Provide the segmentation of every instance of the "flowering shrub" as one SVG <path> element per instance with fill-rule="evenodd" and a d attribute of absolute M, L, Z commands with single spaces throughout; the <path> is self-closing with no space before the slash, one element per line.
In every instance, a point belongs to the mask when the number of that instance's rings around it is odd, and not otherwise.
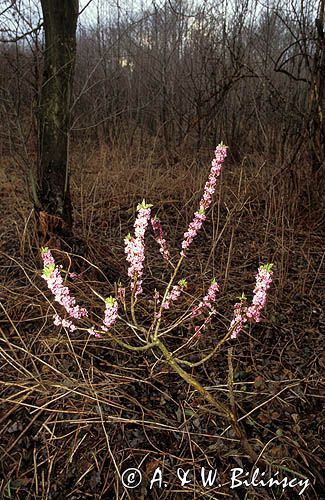
<path fill-rule="evenodd" d="M 142 351 L 150 349 L 159 349 L 167 361 L 177 373 L 197 390 L 226 417 L 230 420 L 236 433 L 245 444 L 249 454 L 254 455 L 240 429 L 234 412 L 212 397 L 181 365 L 195 367 L 204 363 L 213 356 L 228 339 L 235 339 L 247 322 L 259 322 L 267 299 L 267 293 L 272 282 L 272 264 L 261 265 L 258 271 L 251 305 L 247 305 L 247 299 L 243 294 L 234 306 L 234 315 L 227 332 L 217 343 L 209 354 L 194 361 L 186 360 L 192 341 L 197 338 L 200 332 L 206 329 L 217 313 L 216 302 L 220 288 L 216 280 L 212 281 L 205 296 L 195 306 L 185 307 L 185 312 L 175 314 L 176 318 L 169 322 L 168 312 L 176 302 L 180 302 L 187 286 L 186 278 L 177 279 L 183 261 L 195 237 L 206 219 L 206 212 L 211 205 L 216 186 L 217 179 L 221 172 L 227 153 L 227 147 L 221 144 L 216 148 L 209 175 L 198 208 L 184 235 L 179 256 L 176 266 L 172 261 L 160 220 L 156 217 L 151 217 L 151 206 L 144 201 L 137 207 L 137 214 L 134 225 L 134 235 L 128 234 L 124 241 L 126 260 L 128 264 L 128 275 L 130 279 L 130 295 L 126 293 L 126 288 L 119 286 L 117 290 L 117 298 L 111 297 L 103 299 L 105 304 L 104 317 L 100 326 L 77 327 L 76 321 L 89 319 L 88 310 L 78 305 L 65 284 L 61 273 L 62 269 L 56 265 L 51 252 L 47 247 L 41 251 L 44 267 L 42 276 L 45 280 L 55 299 L 65 310 L 69 317 L 63 318 L 56 313 L 53 318 L 54 324 L 63 326 L 72 332 L 78 329 L 86 330 L 90 334 L 99 337 L 106 336 L 124 348 L 133 351 Z M 162 256 L 172 268 L 170 279 L 163 292 L 155 291 L 153 297 L 154 310 L 151 315 L 152 320 L 149 328 L 138 324 L 136 307 L 143 290 L 143 281 L 145 254 L 145 237 L 150 222 Z M 196 321 L 201 316 L 201 325 L 194 326 L 194 334 L 171 354 L 164 343 L 164 336 L 174 330 L 178 331 L 180 325 Z M 118 326 L 120 321 L 134 333 L 134 342 L 126 342 L 120 338 Z M 119 304 L 123 306 L 124 314 L 119 313 Z M 130 307 L 131 319 L 127 313 Z"/>
<path fill-rule="evenodd" d="M 179 299 L 187 286 L 187 282 L 184 278 L 174 284 L 175 279 L 188 250 L 199 230 L 206 219 L 206 211 L 211 205 L 217 179 L 221 172 L 224 161 L 227 155 L 227 147 L 221 143 L 216 149 L 209 174 L 198 209 L 195 213 L 193 219 L 184 235 L 181 247 L 180 257 L 175 267 L 170 260 L 170 254 L 160 220 L 156 217 L 151 217 L 151 205 L 143 201 L 137 208 L 137 214 L 134 225 L 134 235 L 128 234 L 124 241 L 126 258 L 128 264 L 128 275 L 130 279 L 132 320 L 136 325 L 135 308 L 137 298 L 143 291 L 142 285 L 145 256 L 145 236 L 150 221 L 162 257 L 175 268 L 162 297 L 156 289 L 154 296 L 155 308 L 158 309 L 153 316 L 153 322 L 150 329 L 152 339 L 156 340 L 161 334 L 160 329 L 163 311 L 170 309 L 171 305 Z M 56 326 L 60 325 L 74 332 L 78 328 L 73 321 L 88 317 L 88 310 L 76 304 L 75 298 L 71 296 L 69 289 L 64 283 L 61 273 L 61 269 L 56 265 L 50 249 L 46 248 L 41 251 L 44 267 L 42 277 L 44 278 L 55 299 L 65 310 L 69 317 L 65 319 L 56 313 L 53 319 Z M 234 315 L 226 337 L 236 338 L 247 322 L 259 322 L 262 310 L 265 306 L 267 298 L 267 293 L 272 281 L 271 263 L 260 267 L 256 276 L 256 282 L 252 304 L 247 307 L 245 295 L 241 297 L 239 302 L 234 305 Z M 205 329 L 211 322 L 216 313 L 215 303 L 220 289 L 219 284 L 213 279 L 207 292 L 200 302 L 182 316 L 181 322 L 201 316 L 205 317 L 201 326 L 195 326 L 196 333 Z M 105 300 L 104 318 L 99 331 L 93 327 L 85 329 L 90 333 L 99 336 L 110 331 L 118 319 L 118 301 L 125 306 L 125 288 L 119 286 L 117 298 L 109 297 Z M 168 330 L 177 328 L 181 323 L 177 320 Z"/>

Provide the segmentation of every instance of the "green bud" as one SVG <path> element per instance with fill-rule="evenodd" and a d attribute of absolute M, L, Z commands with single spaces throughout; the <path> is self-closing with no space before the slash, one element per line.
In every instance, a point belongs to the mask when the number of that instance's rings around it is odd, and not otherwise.
<path fill-rule="evenodd" d="M 145 199 L 143 199 L 142 203 L 137 205 L 137 211 L 139 211 L 141 209 L 147 209 L 152 207 L 154 205 L 150 204 L 146 204 Z"/>
<path fill-rule="evenodd" d="M 111 296 L 110 296 L 105 299 L 105 303 L 110 307 L 113 307 L 116 301 L 116 299 Z"/>
<path fill-rule="evenodd" d="M 44 276 L 49 279 L 51 276 L 51 275 L 55 269 L 55 264 L 50 264 L 49 266 L 45 267 L 44 266 L 43 272 Z"/>
<path fill-rule="evenodd" d="M 272 263 L 268 263 L 264 265 L 262 265 L 261 264 L 260 269 L 264 269 L 268 272 L 270 272 L 274 264 Z"/>
<path fill-rule="evenodd" d="M 241 295 L 242 296 L 236 297 L 239 301 L 240 299 L 240 302 L 244 302 L 247 301 L 247 298 L 243 292 Z"/>

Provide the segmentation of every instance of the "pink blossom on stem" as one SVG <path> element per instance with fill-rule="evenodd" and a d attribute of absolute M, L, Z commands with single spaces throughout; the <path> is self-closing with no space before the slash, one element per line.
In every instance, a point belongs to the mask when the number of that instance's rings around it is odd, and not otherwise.
<path fill-rule="evenodd" d="M 117 319 L 118 315 L 118 303 L 116 299 L 112 297 L 108 297 L 105 301 L 105 317 L 104 317 L 102 329 L 105 331 L 107 331 L 113 326 Z"/>
<path fill-rule="evenodd" d="M 73 272 L 70 272 L 69 275 L 69 277 L 73 280 L 81 279 L 81 275 L 77 273 Z"/>
<path fill-rule="evenodd" d="M 151 218 L 151 224 L 154 232 L 155 238 L 160 248 L 160 252 L 164 259 L 168 261 L 170 260 L 170 253 L 167 247 L 167 243 L 164 237 L 161 223 L 158 217 L 153 217 L 155 218 Z"/>
<path fill-rule="evenodd" d="M 125 288 L 120 285 L 119 285 L 117 290 L 117 294 L 118 298 L 121 303 L 121 304 L 125 304 L 125 295 L 126 291 Z"/>
<path fill-rule="evenodd" d="M 205 319 L 201 326 L 195 326 L 195 333 L 198 334 L 202 331 L 206 329 L 209 324 L 210 324 L 213 317 L 216 313 L 216 311 L 217 310 L 213 309 L 209 311 L 208 315 Z"/>
<path fill-rule="evenodd" d="M 198 211 L 196 212 L 195 212 L 193 221 L 189 224 L 188 230 L 184 233 L 184 238 L 182 244 L 181 243 L 182 248 L 181 255 L 184 256 L 186 251 L 189 247 L 195 237 L 202 226 L 204 221 L 206 220 L 206 215 L 205 217 L 204 211 Z"/>
<path fill-rule="evenodd" d="M 267 299 L 267 292 L 272 282 L 272 277 L 273 273 L 270 266 L 266 265 L 260 267 L 256 276 L 256 284 L 253 292 L 254 294 L 251 307 L 250 305 L 247 310 L 246 314 L 248 319 L 254 320 L 256 322 L 260 322 L 260 316 L 261 312 L 265 306 Z"/>
<path fill-rule="evenodd" d="M 201 302 L 197 306 L 192 309 L 192 317 L 198 316 L 199 315 L 204 312 L 204 309 L 212 309 L 213 305 L 213 304 L 216 300 L 217 292 L 219 292 L 219 286 L 218 284 L 214 279 L 211 283 L 207 293 L 203 298 Z"/>
<path fill-rule="evenodd" d="M 161 306 L 165 309 L 169 309 L 171 304 L 169 303 L 174 302 L 178 299 L 182 292 L 187 286 L 187 282 L 183 279 L 184 280 L 180 280 L 178 284 L 173 286 L 170 292 L 166 297 Z"/>
<path fill-rule="evenodd" d="M 151 208 L 150 210 L 151 205 L 146 205 L 144 199 L 142 203 L 142 204 L 137 206 L 138 215 L 135 221 L 134 226 L 134 230 L 135 238 L 143 240 L 150 218 Z"/>
<path fill-rule="evenodd" d="M 51 265 L 55 265 L 55 261 L 52 255 L 50 250 L 46 247 L 41 249 L 41 254 L 43 262 L 44 268 L 47 268 L 51 266 Z"/>
<path fill-rule="evenodd" d="M 94 328 L 90 328 L 86 330 L 88 331 L 87 332 L 91 335 L 97 337 L 95 338 L 100 338 L 103 336 L 100 333 L 95 331 Z"/>
<path fill-rule="evenodd" d="M 151 205 L 147 205 L 143 199 L 142 204 L 137 207 L 138 214 L 134 226 L 134 237 L 129 235 L 124 239 L 125 245 L 126 260 L 129 262 L 128 275 L 131 279 L 131 289 L 135 296 L 139 295 L 142 291 L 142 284 L 143 268 L 145 257 L 145 248 L 144 237 L 150 218 L 151 208 L 150 210 Z"/>
<path fill-rule="evenodd" d="M 157 308 L 161 301 L 160 299 L 160 295 L 159 291 L 155 289 L 155 291 L 153 297 L 155 304 L 155 311 L 156 311 Z M 161 313 L 159 312 L 155 312 L 155 313 L 154 316 L 157 320 L 158 319 L 161 317 Z"/>
<path fill-rule="evenodd" d="M 44 265 L 42 277 L 47 281 L 48 288 L 49 288 L 54 296 L 55 301 L 64 307 L 68 314 L 73 318 L 79 319 L 88 315 L 87 310 L 76 304 L 75 298 L 71 296 L 68 287 L 64 285 L 64 282 L 59 269 L 55 264 L 55 262 L 50 250 L 48 248 L 44 248 L 41 253 Z"/>
<path fill-rule="evenodd" d="M 190 224 L 187 231 L 184 234 L 184 238 L 182 244 L 181 256 L 185 256 L 187 250 L 200 229 L 206 218 L 205 213 L 212 203 L 212 197 L 215 191 L 217 177 L 219 176 L 222 168 L 222 165 L 227 155 L 227 147 L 221 143 L 215 150 L 215 157 L 212 161 L 212 164 L 208 179 L 205 185 L 203 195 L 200 202 L 199 209 L 194 215 L 194 219 Z"/>
<path fill-rule="evenodd" d="M 236 338 L 242 329 L 244 324 L 248 321 L 260 322 L 260 316 L 262 311 L 265 306 L 267 299 L 267 292 L 272 282 L 273 271 L 271 269 L 273 264 L 267 264 L 260 267 L 256 275 L 256 281 L 252 303 L 249 307 L 243 305 L 243 303 L 246 298 L 243 295 L 240 303 L 236 303 L 234 307 L 234 317 L 230 325 L 230 329 L 232 329 L 231 338 Z"/>
<path fill-rule="evenodd" d="M 58 326 L 62 326 L 61 325 L 66 328 L 72 332 L 74 332 L 77 328 L 73 323 L 71 320 L 67 320 L 62 318 L 57 314 L 56 313 L 53 317 L 53 321 L 54 325 Z"/>
<path fill-rule="evenodd" d="M 234 304 L 234 317 L 230 324 L 230 329 L 232 329 L 231 338 L 237 338 L 247 320 L 246 311 L 247 313 L 247 307 L 244 306 L 242 302 Z"/>

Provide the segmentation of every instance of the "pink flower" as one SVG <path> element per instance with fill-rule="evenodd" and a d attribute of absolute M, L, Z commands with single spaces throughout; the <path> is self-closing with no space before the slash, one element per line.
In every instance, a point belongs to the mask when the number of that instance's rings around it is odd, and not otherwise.
<path fill-rule="evenodd" d="M 187 282 L 184 279 L 179 281 L 178 285 L 174 285 L 171 290 L 162 304 L 163 309 L 169 309 L 170 307 L 170 301 L 175 302 L 179 297 L 181 293 L 187 286 Z"/>
<path fill-rule="evenodd" d="M 137 207 L 138 214 L 134 226 L 134 232 L 135 236 L 128 235 L 124 240 L 125 246 L 126 260 L 129 262 L 128 275 L 131 279 L 131 290 L 135 292 L 135 297 L 142 292 L 142 284 L 143 268 L 145 257 L 145 248 L 144 237 L 150 218 L 151 209 L 150 209 L 151 205 L 147 205 L 143 199 L 142 204 Z"/>
<path fill-rule="evenodd" d="M 216 300 L 217 293 L 219 290 L 219 286 L 214 279 L 211 283 L 207 293 L 203 298 L 201 302 L 197 306 L 192 309 L 192 317 L 195 317 L 207 311 L 208 315 L 201 326 L 194 329 L 198 332 L 202 330 L 205 330 L 207 326 L 211 323 L 212 317 L 216 314 L 216 310 L 213 308 L 213 304 Z"/>
<path fill-rule="evenodd" d="M 201 326 L 195 326 L 195 333 L 198 334 L 202 331 L 206 329 L 209 324 L 210 324 L 213 317 L 216 313 L 216 310 L 212 309 L 211 309 L 208 314 Z"/>
<path fill-rule="evenodd" d="M 270 265 L 260 267 L 256 276 L 256 284 L 253 292 L 254 294 L 251 307 L 250 305 L 247 310 L 246 314 L 248 319 L 252 319 L 256 322 L 260 322 L 260 316 L 261 312 L 265 306 L 267 299 L 267 292 L 272 282 L 272 277 L 273 273 L 271 269 Z"/>
<path fill-rule="evenodd" d="M 86 330 L 88 331 L 87 332 L 91 335 L 97 337 L 95 338 L 100 338 L 103 336 L 100 333 L 95 331 L 94 328 L 90 328 Z"/>
<path fill-rule="evenodd" d="M 107 331 L 113 326 L 117 319 L 118 313 L 118 303 L 116 299 L 112 297 L 108 297 L 105 301 L 106 308 L 105 309 L 105 317 L 104 317 L 102 329 L 105 331 Z"/>
<path fill-rule="evenodd" d="M 242 302 L 234 304 L 234 317 L 230 324 L 230 329 L 232 329 L 231 338 L 236 338 L 241 331 L 244 325 L 247 321 L 247 315 L 246 317 L 247 307 L 244 306 Z"/>
<path fill-rule="evenodd" d="M 118 298 L 122 304 L 125 304 L 125 295 L 126 291 L 125 288 L 119 285 L 117 290 L 117 294 Z"/>
<path fill-rule="evenodd" d="M 41 254 L 43 262 L 44 268 L 47 267 L 48 267 L 54 264 L 55 266 L 55 261 L 52 255 L 50 250 L 46 247 L 41 249 Z"/>
<path fill-rule="evenodd" d="M 59 269 L 56 265 L 53 257 L 49 249 L 47 248 L 42 249 L 42 256 L 44 267 L 42 276 L 47 282 L 48 287 L 54 296 L 55 301 L 64 307 L 68 314 L 73 318 L 79 319 L 88 315 L 87 310 L 76 304 L 75 298 L 70 295 L 69 289 L 65 285 Z"/>
<path fill-rule="evenodd" d="M 219 287 L 218 283 L 214 280 L 213 280 L 209 288 L 207 293 L 203 298 L 199 305 L 193 308 L 192 311 L 192 317 L 193 317 L 197 316 L 203 312 L 205 308 L 212 310 L 212 304 L 216 301 L 216 297 L 218 290 L 219 292 Z"/>
<path fill-rule="evenodd" d="M 244 324 L 249 320 L 251 321 L 260 322 L 260 316 L 262 311 L 265 306 L 267 299 L 267 292 L 272 282 L 273 273 L 271 269 L 273 264 L 267 264 L 260 267 L 256 275 L 256 284 L 253 292 L 254 294 L 251 306 L 248 307 L 243 304 L 246 299 L 243 295 L 240 303 L 236 303 L 234 307 L 234 317 L 230 325 L 230 329 L 233 328 L 231 338 L 236 338 L 242 329 Z"/>
<path fill-rule="evenodd" d="M 58 326 L 62 325 L 65 329 L 66 328 L 72 332 L 74 332 L 77 328 L 72 322 L 72 321 L 61 318 L 58 314 L 55 314 L 53 317 L 53 321 L 54 325 Z"/>
<path fill-rule="evenodd" d="M 184 233 L 184 238 L 182 244 L 181 243 L 182 248 L 181 255 L 184 256 L 186 251 L 189 247 L 195 237 L 202 226 L 204 221 L 206 220 L 206 215 L 205 217 L 204 211 L 197 211 L 199 212 L 195 212 L 193 221 L 189 224 L 188 230 Z"/>
<path fill-rule="evenodd" d="M 202 225 L 206 218 L 205 213 L 210 206 L 212 201 L 212 197 L 215 191 L 216 181 L 217 177 L 221 174 L 222 165 L 227 155 L 227 147 L 222 144 L 217 146 L 208 179 L 205 185 L 203 195 L 199 206 L 199 210 L 195 212 L 193 221 L 190 224 L 188 230 L 184 234 L 184 238 L 182 244 L 181 256 L 186 256 L 186 252 Z"/>
<path fill-rule="evenodd" d="M 150 217 L 151 209 L 150 210 L 151 205 L 146 205 L 144 199 L 142 203 L 142 204 L 137 206 L 138 215 L 135 221 L 134 226 L 134 230 L 135 238 L 141 240 L 145 239 L 144 238 L 145 232 L 147 228 Z"/>
<path fill-rule="evenodd" d="M 81 275 L 77 273 L 73 272 L 71 272 L 70 274 L 69 272 L 69 277 L 73 280 L 81 279 Z"/>
<path fill-rule="evenodd" d="M 151 218 L 151 223 L 155 236 L 155 238 L 160 247 L 160 252 L 165 260 L 169 261 L 170 259 L 170 253 L 167 247 L 167 243 L 165 239 L 164 239 L 162 227 L 159 218 L 155 217 L 156 218 Z"/>

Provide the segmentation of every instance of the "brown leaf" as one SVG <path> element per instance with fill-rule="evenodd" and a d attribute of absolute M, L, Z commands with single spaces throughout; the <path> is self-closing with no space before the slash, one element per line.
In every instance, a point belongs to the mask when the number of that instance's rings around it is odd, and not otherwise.
<path fill-rule="evenodd" d="M 146 464 L 146 472 L 148 475 L 158 467 L 161 463 L 162 462 L 158 459 L 154 459 Z"/>

